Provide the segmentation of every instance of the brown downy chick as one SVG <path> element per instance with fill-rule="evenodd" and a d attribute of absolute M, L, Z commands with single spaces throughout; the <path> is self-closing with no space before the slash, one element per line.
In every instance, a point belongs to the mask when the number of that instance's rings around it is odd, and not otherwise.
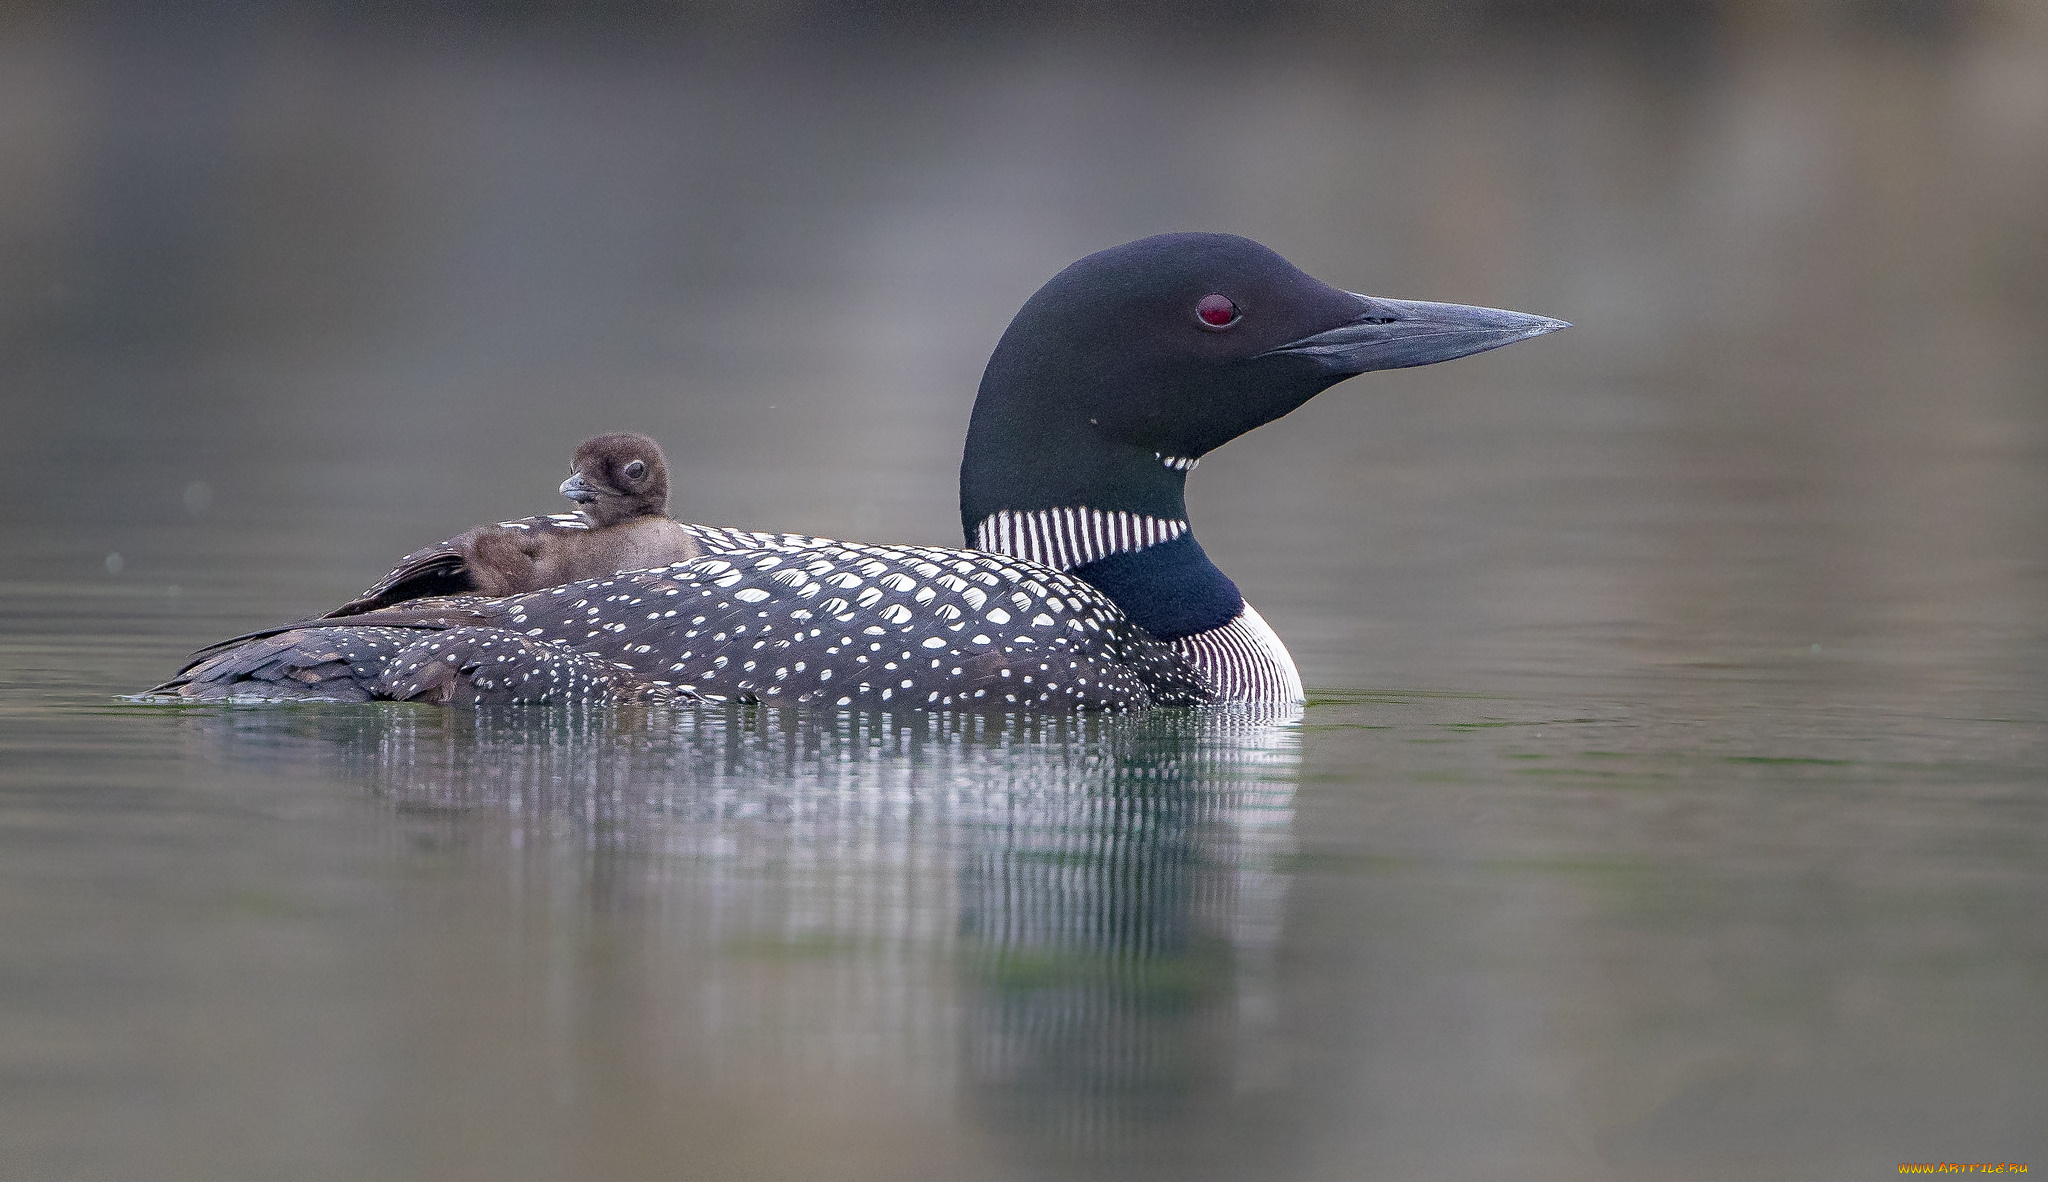
<path fill-rule="evenodd" d="M 595 436 L 577 447 L 571 475 L 560 486 L 561 493 L 579 504 L 579 511 L 484 525 L 406 556 L 395 569 L 361 595 L 322 618 L 354 615 L 418 598 L 453 595 L 504 596 L 696 558 L 703 552 L 685 528 L 666 516 L 668 477 L 664 455 L 653 439 L 632 432 Z"/>
<path fill-rule="evenodd" d="M 656 441 L 637 433 L 615 433 L 592 437 L 578 446 L 573 459 L 571 475 L 560 484 L 559 492 L 579 505 L 578 512 L 593 529 L 602 529 L 642 517 L 665 517 L 668 497 L 668 474 L 665 458 Z"/>

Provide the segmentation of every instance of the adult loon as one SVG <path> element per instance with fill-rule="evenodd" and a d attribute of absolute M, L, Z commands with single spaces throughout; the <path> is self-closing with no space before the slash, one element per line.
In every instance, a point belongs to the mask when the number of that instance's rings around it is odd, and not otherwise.
<path fill-rule="evenodd" d="M 1151 237 L 1093 254 L 1061 271 L 1027 301 L 998 342 L 975 401 L 961 468 L 961 515 L 969 550 L 865 544 L 686 525 L 704 555 L 689 561 L 501 598 L 456 597 L 408 602 L 313 626 L 288 626 L 204 656 L 154 692 L 197 698 L 397 699 L 453 703 L 666 700 L 814 702 L 837 707 L 1051 710 L 1302 699 L 1301 682 L 1285 646 L 1195 542 L 1184 505 L 1186 475 L 1206 453 L 1358 373 L 1443 362 L 1568 327 L 1556 320 L 1494 309 L 1369 297 L 1321 284 L 1257 242 L 1227 234 L 1183 233 Z"/>
<path fill-rule="evenodd" d="M 574 452 L 570 476 L 560 484 L 560 493 L 580 505 L 575 513 L 543 515 L 478 527 L 405 556 L 391 572 L 354 599 L 321 618 L 349 617 L 417 598 L 456 595 L 507 596 L 616 573 L 687 561 L 704 553 L 691 532 L 667 516 L 668 467 L 657 441 L 638 433 L 612 433 L 586 439 Z"/>

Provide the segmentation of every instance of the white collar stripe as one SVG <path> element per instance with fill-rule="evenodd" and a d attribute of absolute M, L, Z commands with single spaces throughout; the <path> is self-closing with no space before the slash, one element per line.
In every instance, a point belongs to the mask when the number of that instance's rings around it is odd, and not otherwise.
<path fill-rule="evenodd" d="M 1035 511 L 999 510 L 976 525 L 975 544 L 980 549 L 1029 559 L 1065 572 L 1117 553 L 1132 552 L 1179 538 L 1189 532 L 1187 521 L 1077 506 Z"/>

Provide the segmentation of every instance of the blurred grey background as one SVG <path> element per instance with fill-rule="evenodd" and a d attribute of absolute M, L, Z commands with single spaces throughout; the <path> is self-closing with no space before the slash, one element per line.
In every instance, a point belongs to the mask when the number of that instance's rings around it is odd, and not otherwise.
<path fill-rule="evenodd" d="M 1048 275 L 1084 252 L 1163 229 L 1225 229 L 1261 239 L 1329 282 L 1383 294 L 1510 306 L 1577 321 L 1573 333 L 1450 367 L 1360 379 L 1213 457 L 1190 486 L 1203 539 L 1285 634 L 1312 630 L 1336 645 L 1297 646 L 1312 684 L 1437 683 L 1514 668 L 1517 628 L 1629 627 L 1651 663 L 1722 643 L 1735 604 L 1766 643 L 1868 639 L 1998 662 L 2013 653 L 1969 630 L 2028 617 L 2042 605 L 2044 312 L 2048 312 L 2048 14 L 2031 0 L 1590 1 L 952 6 L 948 4 L 8 5 L 0 24 L 0 489 L 8 548 L 51 578 L 97 576 L 114 553 L 127 585 L 254 595 L 247 612 L 290 615 L 347 597 L 410 547 L 482 520 L 561 508 L 552 489 L 576 440 L 602 429 L 648 430 L 671 451 L 680 517 L 880 540 L 955 541 L 954 465 L 980 367 L 1011 312 Z"/>
<path fill-rule="evenodd" d="M 152 1177 L 580 1176 L 1125 1177 L 1871 1178 L 1910 1160 L 2043 1162 L 2048 1006 L 2048 6 L 2037 0 L 1446 0 L 1440 3 L 560 3 L 0 4 L 0 1174 Z M 1291 645 L 1315 700 L 1303 725 L 1249 738 L 1186 717 L 1004 729 L 743 713 L 503 728 L 433 711 L 169 711 L 114 707 L 205 641 L 342 602 L 409 549 L 481 521 L 552 510 L 573 444 L 597 430 L 647 430 L 670 452 L 678 517 L 754 528 L 957 545 L 955 465 L 980 368 L 1011 313 L 1080 254 L 1172 228 L 1246 233 L 1333 284 L 1388 295 L 1504 306 L 1574 320 L 1574 330 L 1445 366 L 1359 378 L 1206 459 L 1189 488 L 1203 544 Z M 1074 940 L 1004 943 L 1014 914 Z"/>

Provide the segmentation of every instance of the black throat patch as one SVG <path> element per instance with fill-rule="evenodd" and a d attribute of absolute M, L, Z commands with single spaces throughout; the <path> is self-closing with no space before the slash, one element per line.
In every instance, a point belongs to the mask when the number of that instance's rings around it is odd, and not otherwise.
<path fill-rule="evenodd" d="M 1131 552 L 1114 554 L 1071 571 L 1109 596 L 1133 622 L 1161 640 L 1172 641 L 1227 624 L 1243 610 L 1244 601 L 1236 585 L 1208 559 L 1192 534 L 1183 534 L 1175 539 Z"/>

